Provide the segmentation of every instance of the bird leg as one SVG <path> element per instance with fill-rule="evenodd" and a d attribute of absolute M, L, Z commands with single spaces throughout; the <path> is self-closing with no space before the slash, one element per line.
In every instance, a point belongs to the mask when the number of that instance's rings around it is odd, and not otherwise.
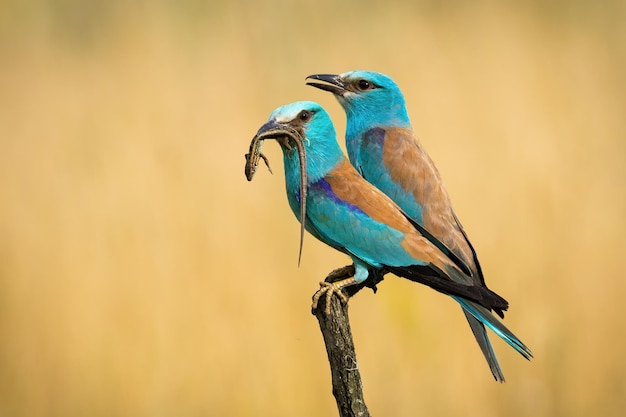
<path fill-rule="evenodd" d="M 332 296 L 336 294 L 344 304 L 348 302 L 348 298 L 342 291 L 343 288 L 347 286 L 353 285 L 356 281 L 354 277 L 331 283 L 324 281 L 320 283 L 320 287 L 313 297 L 312 309 L 313 311 L 317 310 L 320 297 L 325 294 L 326 299 L 324 311 L 326 315 L 330 315 L 330 308 Z"/>
<path fill-rule="evenodd" d="M 320 282 L 320 287 L 313 296 L 312 311 L 316 311 L 318 307 L 319 301 L 323 294 L 326 298 L 324 311 L 326 315 L 330 315 L 330 308 L 332 296 L 336 294 L 344 304 L 348 302 L 348 296 L 345 295 L 342 290 L 347 287 L 354 285 L 358 283 L 354 277 L 354 265 L 351 265 L 333 270 L 327 277 L 325 282 Z"/>
<path fill-rule="evenodd" d="M 312 312 L 315 313 L 321 296 L 326 293 L 326 300 L 325 313 L 329 314 L 331 296 L 334 292 L 339 296 L 342 301 L 346 302 L 359 291 L 365 287 L 369 287 L 376 293 L 376 285 L 382 281 L 386 271 L 375 269 L 369 270 L 369 277 L 366 281 L 358 282 L 354 279 L 355 271 L 355 266 L 354 264 L 335 269 L 328 274 L 324 282 L 320 282 L 320 289 L 313 295 Z"/>

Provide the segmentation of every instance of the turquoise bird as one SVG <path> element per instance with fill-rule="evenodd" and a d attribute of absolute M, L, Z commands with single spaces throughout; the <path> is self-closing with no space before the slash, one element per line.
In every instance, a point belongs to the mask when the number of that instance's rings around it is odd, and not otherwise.
<path fill-rule="evenodd" d="M 471 276 L 471 271 L 464 263 L 402 211 L 391 199 L 363 178 L 345 157 L 338 144 L 334 127 L 328 114 L 318 103 L 304 101 L 281 106 L 272 112 L 267 123 L 260 128 L 251 144 L 251 152 L 247 156 L 246 174 L 250 173 L 250 167 L 255 167 L 260 157 L 260 142 L 267 139 L 276 139 L 283 151 L 287 197 L 290 207 L 305 229 L 319 240 L 349 256 L 354 264 L 353 275 L 331 283 L 325 283 L 314 298 L 314 308 L 321 294 L 326 294 L 327 304 L 334 293 L 345 299 L 341 289 L 356 286 L 387 272 L 422 283 L 453 297 L 469 315 L 490 328 L 525 357 L 531 357 L 530 350 L 491 313 L 490 309 L 503 310 L 507 308 L 507 302 Z"/>
<path fill-rule="evenodd" d="M 307 77 L 310 85 L 333 93 L 347 114 L 346 145 L 350 161 L 363 177 L 389 197 L 416 223 L 426 231 L 425 235 L 436 244 L 443 245 L 464 265 L 474 285 L 485 286 L 484 276 L 475 251 L 453 209 L 448 195 L 435 165 L 418 140 L 412 128 L 402 92 L 391 78 L 381 73 L 362 71 L 353 71 L 342 74 L 318 74 Z M 487 324 L 468 308 L 463 305 L 465 314 L 472 330 L 496 380 L 505 381 L 483 323 Z M 528 359 L 532 356 L 528 350 L 520 350 L 513 346 Z M 503 317 L 503 310 L 493 308 L 499 316 Z"/>

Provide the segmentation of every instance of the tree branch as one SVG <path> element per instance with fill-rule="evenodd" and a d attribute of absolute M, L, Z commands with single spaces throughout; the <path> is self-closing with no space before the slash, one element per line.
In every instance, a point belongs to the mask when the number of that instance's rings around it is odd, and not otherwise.
<path fill-rule="evenodd" d="M 364 401 L 361 379 L 348 317 L 348 305 L 342 303 L 338 296 L 331 299 L 331 307 L 330 314 L 326 315 L 321 307 L 312 312 L 317 317 L 324 340 L 332 375 L 332 391 L 337 403 L 340 417 L 369 417 L 370 414 Z M 364 286 L 353 288 L 349 295 L 353 295 Z M 324 301 L 319 305 L 325 305 Z"/>

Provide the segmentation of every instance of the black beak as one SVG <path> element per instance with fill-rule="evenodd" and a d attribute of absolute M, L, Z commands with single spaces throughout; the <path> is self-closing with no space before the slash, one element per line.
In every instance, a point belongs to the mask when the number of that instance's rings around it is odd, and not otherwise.
<path fill-rule="evenodd" d="M 307 77 L 306 76 L 306 80 L 311 79 L 322 81 L 325 83 L 321 83 L 308 81 L 307 84 L 308 85 L 327 91 L 339 96 L 343 96 L 347 92 L 349 91 L 346 85 L 340 77 L 339 75 L 331 74 L 315 74 Z"/>
<path fill-rule="evenodd" d="M 277 122 L 273 120 L 270 120 L 259 128 L 258 132 L 255 136 L 262 140 L 267 139 L 274 139 L 278 136 L 284 135 L 285 129 L 286 126 Z"/>

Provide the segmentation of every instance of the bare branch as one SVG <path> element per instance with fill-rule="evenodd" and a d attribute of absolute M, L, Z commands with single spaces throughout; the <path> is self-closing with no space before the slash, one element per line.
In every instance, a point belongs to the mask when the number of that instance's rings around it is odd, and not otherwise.
<path fill-rule="evenodd" d="M 347 303 L 342 303 L 339 297 L 332 297 L 330 315 L 325 314 L 324 309 L 320 307 L 313 312 L 317 317 L 324 340 L 332 373 L 332 391 L 337 403 L 340 417 L 369 417 L 370 415 L 363 398 L 362 383 L 349 322 Z"/>

